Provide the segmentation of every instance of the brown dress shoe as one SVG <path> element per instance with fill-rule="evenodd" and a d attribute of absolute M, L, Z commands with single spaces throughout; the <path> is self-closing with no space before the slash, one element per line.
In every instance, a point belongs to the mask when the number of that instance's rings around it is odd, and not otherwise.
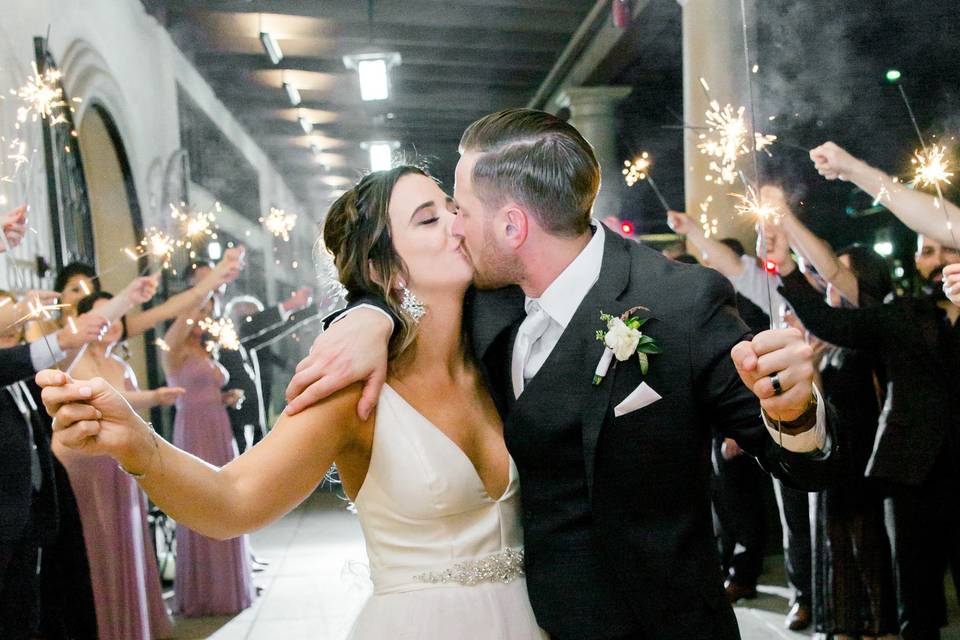
<path fill-rule="evenodd" d="M 790 630 L 797 631 L 805 629 L 810 626 L 812 619 L 812 615 L 809 607 L 797 602 L 791 608 L 785 619 L 785 626 Z"/>
<path fill-rule="evenodd" d="M 733 604 L 742 599 L 752 599 L 757 597 L 756 585 L 746 585 L 738 583 L 728 579 L 724 586 L 729 604 Z"/>

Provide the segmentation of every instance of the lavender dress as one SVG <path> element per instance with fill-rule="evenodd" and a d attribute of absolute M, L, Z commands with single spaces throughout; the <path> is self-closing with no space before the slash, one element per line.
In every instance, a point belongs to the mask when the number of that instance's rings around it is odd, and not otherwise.
<path fill-rule="evenodd" d="M 251 605 L 254 595 L 247 536 L 221 541 L 205 537 L 178 523 L 176 531 L 177 552 L 175 590 L 177 611 L 188 617 L 236 614 Z M 226 371 L 210 357 L 192 357 L 185 360 L 179 371 L 167 373 L 168 384 L 185 388 L 188 392 L 177 399 L 173 441 L 176 446 L 216 466 L 225 465 L 238 455 L 227 412 L 221 400 L 221 389 L 228 379 Z"/>
<path fill-rule="evenodd" d="M 121 472 L 114 461 L 106 456 L 89 457 L 67 452 L 60 459 L 68 473 L 78 506 L 89 564 L 94 598 L 99 640 L 146 640 L 172 637 L 172 623 L 163 600 L 154 547 L 147 523 L 145 498 L 133 479 Z"/>

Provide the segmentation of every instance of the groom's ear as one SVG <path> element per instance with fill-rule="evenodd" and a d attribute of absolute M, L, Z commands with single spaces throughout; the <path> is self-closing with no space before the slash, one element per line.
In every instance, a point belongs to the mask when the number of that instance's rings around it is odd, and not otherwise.
<path fill-rule="evenodd" d="M 502 210 L 503 216 L 505 241 L 511 248 L 516 249 L 523 245 L 529 232 L 529 215 L 523 208 L 511 202 Z"/>

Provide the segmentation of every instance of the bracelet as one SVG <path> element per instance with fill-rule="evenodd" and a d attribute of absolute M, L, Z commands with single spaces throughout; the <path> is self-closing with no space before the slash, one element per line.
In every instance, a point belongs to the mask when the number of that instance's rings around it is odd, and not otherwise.
<path fill-rule="evenodd" d="M 128 470 L 118 463 L 118 468 L 126 475 L 139 481 L 145 478 L 153 460 L 153 455 L 149 462 L 146 469 L 140 473 L 135 473 Z M 151 422 L 146 422 L 151 434 L 156 456 L 160 457 L 160 452 L 158 438 L 159 438 Z M 161 458 L 161 474 L 162 472 L 162 456 Z"/>

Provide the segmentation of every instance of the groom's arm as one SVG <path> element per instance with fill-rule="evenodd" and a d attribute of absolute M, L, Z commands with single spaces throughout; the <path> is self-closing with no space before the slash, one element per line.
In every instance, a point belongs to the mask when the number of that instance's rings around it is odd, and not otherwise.
<path fill-rule="evenodd" d="M 700 304 L 691 317 L 690 337 L 696 399 L 702 420 L 712 423 L 720 434 L 734 439 L 744 450 L 756 457 L 765 470 L 797 489 L 815 490 L 831 484 L 838 459 L 832 429 L 835 424 L 831 412 L 817 392 L 811 393 L 812 370 L 804 360 L 805 345 L 796 346 L 791 331 L 763 332 L 751 343 L 742 343 L 750 338 L 747 328 L 736 313 L 733 290 L 723 278 L 711 273 L 694 288 Z M 771 366 L 780 373 L 784 390 L 780 395 L 773 394 L 767 371 Z M 741 352 L 748 346 L 762 354 L 752 362 Z M 730 354 L 737 347 L 735 354 L 743 369 L 752 369 L 752 373 L 738 370 Z M 762 399 L 766 412 L 775 418 L 765 424 L 758 395 Z M 752 388 L 746 387 L 744 377 L 751 382 Z M 781 431 L 776 430 L 779 417 Z M 810 401 L 816 395 L 816 405 Z"/>

